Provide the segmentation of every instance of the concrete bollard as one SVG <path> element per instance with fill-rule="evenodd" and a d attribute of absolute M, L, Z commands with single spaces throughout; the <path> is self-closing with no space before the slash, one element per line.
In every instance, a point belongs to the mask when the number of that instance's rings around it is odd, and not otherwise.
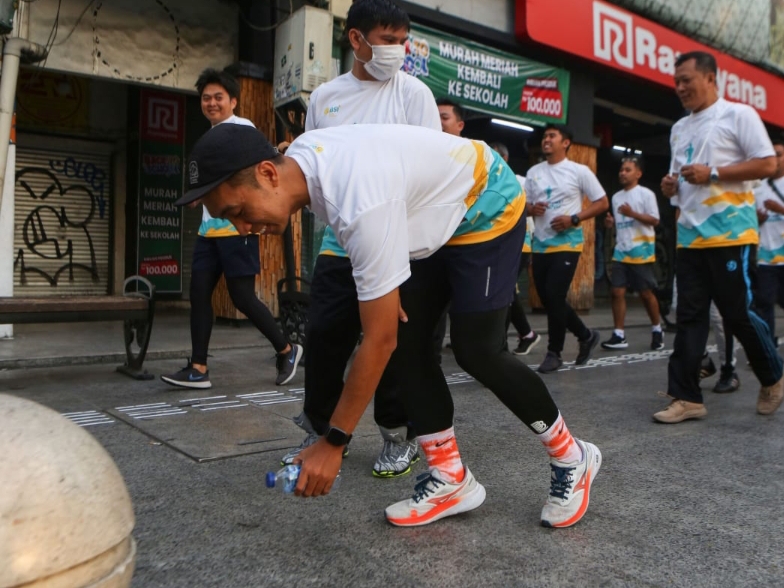
<path fill-rule="evenodd" d="M 0 588 L 127 588 L 130 584 L 136 557 L 136 546 L 131 534 L 134 524 L 134 517 L 130 498 L 122 476 L 108 453 L 90 434 L 52 410 L 34 402 L 0 393 Z"/>

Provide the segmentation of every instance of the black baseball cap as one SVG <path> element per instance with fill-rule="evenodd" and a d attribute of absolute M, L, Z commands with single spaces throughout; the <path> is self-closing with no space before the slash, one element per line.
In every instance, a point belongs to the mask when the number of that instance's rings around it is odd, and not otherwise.
<path fill-rule="evenodd" d="M 266 139 L 265 135 L 252 126 L 229 123 L 223 123 L 212 128 L 199 139 L 193 149 L 188 160 L 186 183 L 186 193 L 174 203 L 181 206 L 198 200 L 239 171 L 263 161 L 275 158 L 280 152 Z"/>

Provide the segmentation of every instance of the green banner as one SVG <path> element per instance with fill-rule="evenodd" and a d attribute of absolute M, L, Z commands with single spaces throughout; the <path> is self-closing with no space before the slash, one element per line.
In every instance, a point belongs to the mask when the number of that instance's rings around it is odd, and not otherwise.
<path fill-rule="evenodd" d="M 562 123 L 566 120 L 570 80 L 568 71 L 543 64 L 421 26 L 412 25 L 406 49 L 405 71 L 423 81 L 432 91 L 437 98 L 449 98 L 469 109 L 528 124 L 542 125 L 553 122 Z"/>
<path fill-rule="evenodd" d="M 139 195 L 138 250 L 138 273 L 151 281 L 159 292 L 178 293 L 182 291 L 182 209 L 174 204 L 183 192 L 184 128 L 185 98 L 181 95 L 143 89 L 141 93 Z"/>

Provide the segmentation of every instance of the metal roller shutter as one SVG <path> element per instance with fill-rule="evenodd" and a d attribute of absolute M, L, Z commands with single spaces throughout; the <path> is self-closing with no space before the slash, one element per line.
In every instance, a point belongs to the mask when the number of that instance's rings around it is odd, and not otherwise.
<path fill-rule="evenodd" d="M 110 153 L 70 153 L 61 151 L 24 149 L 20 147 L 17 151 L 15 192 L 14 265 L 14 297 L 73 294 L 99 295 L 108 293 L 110 272 L 111 182 Z"/>

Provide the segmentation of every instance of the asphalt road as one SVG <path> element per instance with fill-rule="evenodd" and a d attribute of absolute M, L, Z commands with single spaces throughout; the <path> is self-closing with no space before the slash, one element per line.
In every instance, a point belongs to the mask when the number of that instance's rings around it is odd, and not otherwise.
<path fill-rule="evenodd" d="M 412 493 L 415 475 L 395 480 L 378 480 L 369 474 L 381 444 L 368 411 L 344 463 L 341 488 L 326 498 L 304 500 L 265 489 L 262 477 L 301 436 L 288 419 L 301 410 L 301 374 L 287 388 L 274 388 L 274 365 L 268 348 L 223 350 L 211 362 L 211 391 L 176 391 L 159 381 L 135 382 L 112 372 L 107 365 L 43 368 L 0 372 L 0 390 L 40 402 L 79 422 L 105 446 L 123 473 L 134 503 L 139 551 L 133 587 L 380 586 L 464 587 L 538 586 L 784 586 L 783 523 L 784 491 L 784 410 L 768 418 L 755 414 L 758 385 L 740 353 L 741 391 L 727 396 L 706 392 L 707 419 L 674 425 L 654 424 L 650 415 L 667 403 L 655 393 L 666 386 L 666 353 L 647 351 L 648 329 L 630 329 L 632 347 L 624 353 L 600 352 L 585 369 L 570 368 L 544 377 L 573 434 L 599 445 L 605 458 L 584 520 L 569 530 L 540 528 L 539 515 L 549 487 L 549 464 L 540 443 L 486 389 L 462 374 L 448 351 L 443 362 L 456 404 L 456 432 L 464 461 L 487 490 L 487 501 L 479 509 L 420 528 L 398 529 L 385 522 L 382 509 Z M 157 373 L 177 370 L 180 360 L 148 361 L 148 369 Z M 545 353 L 541 344 L 525 362 L 536 365 Z M 577 352 L 571 341 L 566 360 Z M 414 474 L 425 470 L 421 461 Z"/>

